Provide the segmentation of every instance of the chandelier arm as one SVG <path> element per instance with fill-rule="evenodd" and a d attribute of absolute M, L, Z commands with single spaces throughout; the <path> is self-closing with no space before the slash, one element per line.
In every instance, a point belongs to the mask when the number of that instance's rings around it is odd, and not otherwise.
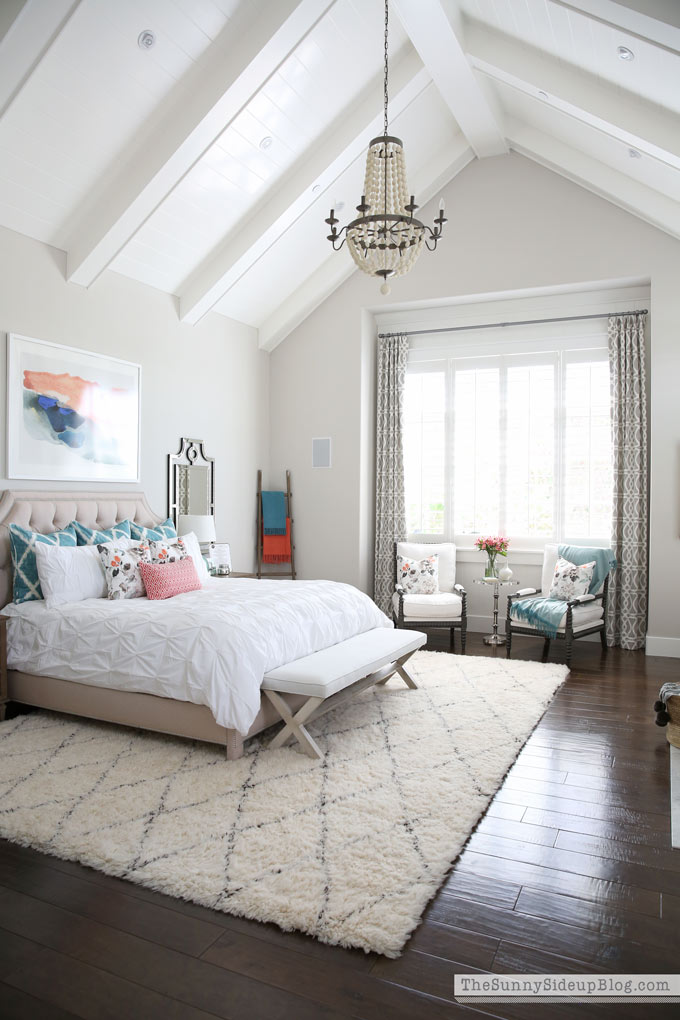
<path fill-rule="evenodd" d="M 347 235 L 348 227 L 344 226 L 334 237 L 329 237 L 329 240 L 331 240 L 333 251 L 340 251 L 343 246 L 347 240 Z M 336 245 L 337 239 L 341 242 Z"/>

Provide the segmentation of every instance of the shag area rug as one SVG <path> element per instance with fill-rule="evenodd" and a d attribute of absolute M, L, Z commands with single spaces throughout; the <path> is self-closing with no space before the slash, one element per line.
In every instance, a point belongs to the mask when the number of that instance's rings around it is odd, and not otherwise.
<path fill-rule="evenodd" d="M 255 739 L 241 760 L 228 763 L 220 747 L 44 712 L 29 713 L 0 724 L 0 834 L 8 839 L 211 908 L 306 932 L 326 942 L 397 956 L 525 742 L 567 674 L 566 666 L 419 651 L 408 664 L 421 689 L 409 690 L 397 679 L 368 691 L 309 726 L 325 756 L 315 761 L 289 748 L 273 751 Z"/>

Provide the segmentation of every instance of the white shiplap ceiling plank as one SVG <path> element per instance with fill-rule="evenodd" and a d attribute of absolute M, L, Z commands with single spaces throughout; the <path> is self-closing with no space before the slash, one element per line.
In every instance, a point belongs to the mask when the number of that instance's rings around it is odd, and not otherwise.
<path fill-rule="evenodd" d="M 666 162 L 680 170 L 680 123 L 677 116 L 631 93 L 625 93 L 605 80 L 597 78 L 564 63 L 552 60 L 542 52 L 517 40 L 476 24 L 469 24 L 466 33 L 466 46 L 473 66 L 494 80 L 513 87 L 535 98 L 541 89 L 548 94 L 547 102 L 559 110 L 655 158 Z"/>
<path fill-rule="evenodd" d="M 577 11 L 593 20 L 597 19 L 620 31 L 626 32 L 664 47 L 670 47 L 680 54 L 680 5 L 673 0 L 665 0 L 662 11 L 649 0 L 637 0 L 637 4 L 628 0 L 624 3 L 620 3 L 615 0 L 549 0 L 550 4 Z"/>
<path fill-rule="evenodd" d="M 152 122 L 147 125 L 139 147 L 86 203 L 68 245 L 68 279 L 84 285 L 91 284 L 230 122 L 324 14 L 334 0 L 279 0 L 261 9 L 254 3 L 240 10 L 215 43 L 181 80 L 155 113 Z"/>
<path fill-rule="evenodd" d="M 267 197 L 236 236 L 230 238 L 187 282 L 180 294 L 180 316 L 182 320 L 194 324 L 209 311 L 260 256 L 269 247 L 298 219 L 316 199 L 311 190 L 314 184 L 325 190 L 356 159 L 363 154 L 371 134 L 379 130 L 381 119 L 375 108 L 376 84 L 369 87 L 350 115 L 341 116 L 300 160 L 296 162 L 271 197 Z M 393 94 L 391 109 L 395 117 L 428 86 L 431 78 L 412 51 L 393 71 Z"/>
<path fill-rule="evenodd" d="M 0 43 L 0 119 L 11 105 L 79 6 L 81 0 L 51 0 L 50 4 L 42 0 L 27 0 Z"/>
<path fill-rule="evenodd" d="M 477 156 L 482 157 L 507 153 L 507 144 L 500 125 L 484 91 L 477 81 L 447 13 L 439 0 L 395 0 L 394 7 L 399 18 L 450 110 Z"/>

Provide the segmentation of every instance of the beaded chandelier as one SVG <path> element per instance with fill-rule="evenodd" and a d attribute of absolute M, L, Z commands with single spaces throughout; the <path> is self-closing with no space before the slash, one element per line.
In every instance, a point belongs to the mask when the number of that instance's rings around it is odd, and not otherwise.
<path fill-rule="evenodd" d="M 435 250 L 445 222 L 443 199 L 440 203 L 439 215 L 434 219 L 434 229 L 414 217 L 417 206 L 413 195 L 409 195 L 406 176 L 405 158 L 401 139 L 388 134 L 388 0 L 385 1 L 384 44 L 384 133 L 370 141 L 367 155 L 364 190 L 360 203 L 356 208 L 359 216 L 338 232 L 333 208 L 325 222 L 332 228 L 328 237 L 335 251 L 340 249 L 346 241 L 355 264 L 366 274 L 382 278 L 381 293 L 390 293 L 389 277 L 407 274 L 416 262 L 424 246 L 431 250 Z"/>

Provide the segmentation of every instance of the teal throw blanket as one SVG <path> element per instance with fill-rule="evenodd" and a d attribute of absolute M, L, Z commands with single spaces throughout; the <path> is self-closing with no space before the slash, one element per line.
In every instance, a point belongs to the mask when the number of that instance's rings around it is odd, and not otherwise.
<path fill-rule="evenodd" d="M 594 594 L 598 592 L 607 576 L 617 565 L 613 551 L 608 548 L 597 548 L 575 547 L 570 545 L 562 544 L 558 548 L 559 555 L 567 561 L 576 565 L 581 565 L 595 561 L 595 566 L 591 583 L 589 587 L 589 593 Z"/>
<path fill-rule="evenodd" d="M 262 499 L 263 529 L 265 535 L 286 535 L 286 517 L 285 494 L 281 491 L 262 491 L 261 495 Z"/>
<path fill-rule="evenodd" d="M 540 596 L 524 599 L 511 603 L 511 617 L 520 621 L 525 621 L 534 626 L 547 636 L 551 638 L 555 638 L 562 618 L 567 610 L 567 603 L 563 601 Z"/>
<path fill-rule="evenodd" d="M 567 604 L 564 600 L 551 599 L 545 596 L 538 596 L 511 603 L 511 618 L 524 621 L 534 626 L 550 638 L 555 638 L 562 618 L 567 611 Z M 602 585 L 609 572 L 616 567 L 616 560 L 611 549 L 577 547 L 563 544 L 558 547 L 558 554 L 570 563 L 581 565 L 594 561 L 595 565 L 593 576 L 589 589 L 589 594 L 595 594 Z"/>

